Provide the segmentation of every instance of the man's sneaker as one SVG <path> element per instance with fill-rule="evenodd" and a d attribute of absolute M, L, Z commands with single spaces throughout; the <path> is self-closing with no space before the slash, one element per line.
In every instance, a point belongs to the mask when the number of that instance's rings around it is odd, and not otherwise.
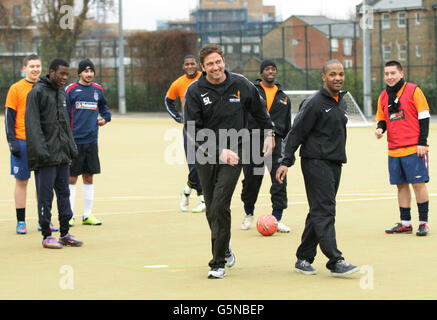
<path fill-rule="evenodd" d="M 229 248 L 230 249 L 227 249 L 225 256 L 225 262 L 226 260 L 225 266 L 229 268 L 230 268 L 235 265 L 236 259 L 234 252 Z"/>
<path fill-rule="evenodd" d="M 221 279 L 225 277 L 226 273 L 224 268 L 212 268 L 208 273 L 208 278 L 211 279 Z"/>
<path fill-rule="evenodd" d="M 359 271 L 359 268 L 343 260 L 338 260 L 333 269 L 331 269 L 331 275 L 335 277 L 341 277 L 352 274 L 353 273 Z"/>
<path fill-rule="evenodd" d="M 62 243 L 58 242 L 53 236 L 49 236 L 43 240 L 42 243 L 44 248 L 55 249 L 60 249 L 63 247 Z"/>
<path fill-rule="evenodd" d="M 94 215 L 90 214 L 92 215 L 89 216 L 85 219 L 83 219 L 82 224 L 85 225 L 101 225 L 102 223 L 101 221 L 97 219 Z"/>
<path fill-rule="evenodd" d="M 429 227 L 428 224 L 424 223 L 421 223 L 419 226 L 419 227 L 416 233 L 417 236 L 425 236 L 427 235 L 429 231 Z"/>
<path fill-rule="evenodd" d="M 292 230 L 290 228 L 283 223 L 279 221 L 278 224 L 278 226 L 277 231 L 283 233 L 288 233 Z"/>
<path fill-rule="evenodd" d="M 299 273 L 302 273 L 308 275 L 313 275 L 317 274 L 317 270 L 313 268 L 309 262 L 305 260 L 302 260 L 298 259 L 295 265 L 295 271 Z"/>
<path fill-rule="evenodd" d="M 241 229 L 244 230 L 248 230 L 250 227 L 253 221 L 254 217 L 253 215 L 246 215 L 241 225 Z"/>
<path fill-rule="evenodd" d="M 50 222 L 50 230 L 53 232 L 58 232 L 59 230 L 59 228 L 55 226 L 54 226 L 52 222 Z M 38 231 L 41 231 L 42 229 L 39 223 L 38 225 Z"/>
<path fill-rule="evenodd" d="M 69 222 L 69 226 L 72 227 L 75 225 L 75 218 L 74 217 L 70 219 Z"/>
<path fill-rule="evenodd" d="M 384 231 L 388 234 L 398 233 L 400 234 L 404 233 L 407 234 L 411 234 L 413 229 L 411 225 L 407 227 L 401 223 L 397 223 L 393 228 L 387 229 Z"/>
<path fill-rule="evenodd" d="M 189 210 L 189 198 L 190 194 L 186 194 L 183 189 L 181 192 L 181 198 L 180 207 L 181 211 L 185 212 Z"/>
<path fill-rule="evenodd" d="M 23 221 L 19 221 L 17 222 L 16 233 L 19 234 L 26 234 L 27 232 L 26 223 Z"/>
<path fill-rule="evenodd" d="M 194 208 L 192 209 L 192 213 L 200 213 L 205 211 L 206 210 L 206 206 L 204 201 L 200 201 L 198 205 Z"/>
<path fill-rule="evenodd" d="M 59 243 L 62 245 L 66 246 L 79 247 L 83 245 L 83 242 L 81 241 L 76 240 L 73 236 L 68 233 L 64 236 L 59 238 Z"/>

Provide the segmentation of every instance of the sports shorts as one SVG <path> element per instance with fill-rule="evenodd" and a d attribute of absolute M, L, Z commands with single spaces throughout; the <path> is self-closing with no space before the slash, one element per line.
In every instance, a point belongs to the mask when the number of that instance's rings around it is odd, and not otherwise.
<path fill-rule="evenodd" d="M 98 146 L 97 141 L 87 144 L 77 144 L 78 152 L 78 156 L 72 160 L 70 167 L 70 176 L 78 176 L 82 174 L 97 174 L 101 171 L 100 167 L 100 163 L 98 153 Z"/>
<path fill-rule="evenodd" d="M 20 149 L 20 155 L 19 157 L 15 157 L 15 156 L 11 154 L 10 158 L 11 166 L 11 174 L 16 178 L 14 179 L 23 180 L 27 180 L 30 178 L 31 174 L 28 167 L 27 153 L 26 146 L 26 141 L 24 140 L 17 139 Z"/>
<path fill-rule="evenodd" d="M 428 151 L 424 157 L 420 157 L 415 153 L 408 156 L 400 157 L 389 157 L 388 161 L 390 180 L 390 184 L 395 185 L 407 183 L 411 184 L 429 181 L 428 156 Z"/>

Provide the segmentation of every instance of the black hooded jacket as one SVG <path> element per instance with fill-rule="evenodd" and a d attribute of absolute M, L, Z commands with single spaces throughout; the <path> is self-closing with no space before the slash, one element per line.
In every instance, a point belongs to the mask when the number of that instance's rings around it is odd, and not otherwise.
<path fill-rule="evenodd" d="M 29 93 L 27 98 L 25 118 L 25 122 L 27 145 L 27 153 L 29 170 L 35 170 L 41 167 L 44 167 L 71 163 L 72 158 L 76 157 L 78 153 L 77 149 L 68 120 L 66 108 L 66 103 L 65 92 L 63 88 L 57 88 L 52 84 L 48 75 L 39 79 L 32 89 Z"/>

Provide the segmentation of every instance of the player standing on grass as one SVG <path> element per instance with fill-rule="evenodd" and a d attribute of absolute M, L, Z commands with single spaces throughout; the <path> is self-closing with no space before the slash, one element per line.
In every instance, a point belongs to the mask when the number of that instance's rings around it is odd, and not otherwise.
<path fill-rule="evenodd" d="M 61 249 L 64 245 L 73 246 L 80 246 L 84 244 L 69 234 L 69 221 L 72 216 L 69 198 L 69 167 L 72 158 L 76 157 L 78 153 L 69 124 L 66 109 L 65 92 L 63 87 L 66 83 L 69 73 L 69 65 L 65 60 L 55 59 L 50 63 L 49 74 L 39 79 L 27 96 L 25 119 L 25 126 L 27 142 L 27 151 L 29 170 L 34 170 L 37 193 L 39 222 L 42 230 L 44 248 Z M 57 206 L 59 213 L 60 237 L 58 242 L 51 234 L 50 225 L 53 196 L 56 191 Z"/>
<path fill-rule="evenodd" d="M 277 68 L 273 60 L 264 60 L 261 64 L 260 71 L 262 78 L 258 80 L 254 83 L 260 94 L 266 102 L 267 110 L 276 128 L 275 144 L 276 146 L 272 154 L 272 163 L 269 169 L 272 183 L 270 190 L 272 205 L 273 209 L 271 214 L 278 220 L 278 232 L 290 232 L 290 228 L 281 221 L 283 210 L 287 208 L 287 203 L 286 178 L 282 184 L 275 179 L 275 175 L 278 168 L 282 149 L 282 141 L 289 132 L 291 125 L 291 105 L 290 100 L 287 95 L 283 92 L 280 85 L 275 83 L 277 72 Z M 246 215 L 241 225 L 241 230 L 248 230 L 253 220 L 255 205 L 263 179 L 264 163 L 257 163 L 252 162 L 243 166 L 244 179 L 242 183 L 243 186 L 241 196 L 243 202 Z M 249 129 L 259 129 L 255 120 L 249 114 Z M 261 132 L 260 147 L 260 154 L 257 158 L 262 158 L 262 142 L 264 138 Z M 256 135 L 252 133 L 251 138 L 256 139 Z"/>
<path fill-rule="evenodd" d="M 384 76 L 387 87 L 381 94 L 378 100 L 378 107 L 376 116 L 377 126 L 375 134 L 379 140 L 387 131 L 388 149 L 388 162 L 390 178 L 390 183 L 397 186 L 401 222 L 396 224 L 393 228 L 387 229 L 385 233 L 411 233 L 413 229 L 411 223 L 411 199 L 410 184 L 412 185 L 416 198 L 419 215 L 419 227 L 416 233 L 417 236 L 425 236 L 429 233 L 428 218 L 429 196 L 426 184 L 429 180 L 428 163 L 428 146 L 427 141 L 429 130 L 430 115 L 428 103 L 421 89 L 415 84 L 405 81 L 401 64 L 396 61 L 388 61 L 384 69 Z"/>
<path fill-rule="evenodd" d="M 11 153 L 11 173 L 16 179 L 14 195 L 17 220 L 17 225 L 16 230 L 17 234 L 27 234 L 27 229 L 25 221 L 27 190 L 27 186 L 30 176 L 30 172 L 28 168 L 26 146 L 25 120 L 26 102 L 28 94 L 40 76 L 42 68 L 39 56 L 33 54 L 24 58 L 23 63 L 23 70 L 25 73 L 25 77 L 11 86 L 8 92 L 5 107 L 5 121 L 6 135 Z M 52 231 L 59 231 L 51 222 L 50 227 Z"/>
<path fill-rule="evenodd" d="M 304 100 L 296 117 L 291 130 L 286 138 L 281 165 L 277 172 L 277 180 L 280 182 L 284 181 L 288 168 L 294 164 L 296 151 L 300 145 L 301 166 L 310 210 L 307 216 L 305 227 L 300 245 L 297 250 L 297 261 L 295 265 L 295 271 L 305 274 L 314 274 L 318 272 L 312 267 L 318 244 L 329 260 L 326 266 L 333 276 L 344 276 L 355 272 L 360 269 L 346 262 L 337 247 L 335 228 L 336 202 L 336 196 L 339 186 L 343 162 L 346 163 L 346 102 L 342 99 L 346 92 L 341 92 L 345 76 L 343 65 L 337 60 L 330 60 L 324 64 L 322 76 L 324 86 L 316 93 Z"/>
<path fill-rule="evenodd" d="M 66 88 L 66 94 L 67 112 L 74 139 L 77 146 L 79 154 L 77 158 L 73 159 L 70 168 L 70 181 L 69 185 L 70 193 L 70 204 L 74 215 L 74 206 L 76 195 L 76 185 L 79 175 L 82 175 L 83 183 L 83 198 L 84 210 L 82 223 L 86 225 L 102 225 L 101 221 L 92 214 L 92 210 L 94 198 L 94 181 L 93 176 L 101 172 L 99 156 L 98 155 L 98 133 L 99 127 L 106 125 L 111 119 L 111 114 L 107 106 L 107 101 L 104 95 L 103 87 L 93 82 L 95 74 L 95 67 L 92 61 L 88 59 L 83 59 L 79 64 L 78 69 L 79 81 L 71 84 Z M 74 225 L 74 217 L 70 221 L 70 226 Z"/>
<path fill-rule="evenodd" d="M 173 82 L 167 92 L 165 99 L 165 103 L 166 109 L 170 116 L 178 123 L 183 123 L 183 117 L 178 111 L 175 105 L 175 100 L 179 97 L 182 107 L 183 105 L 185 93 L 189 85 L 200 77 L 201 73 L 198 69 L 198 65 L 197 58 L 191 54 L 184 57 L 182 68 L 185 74 L 181 76 Z M 195 168 L 195 165 L 188 163 L 189 172 L 187 184 L 181 192 L 181 198 L 180 209 L 185 212 L 189 210 L 189 199 L 192 189 L 196 189 L 200 202 L 196 207 L 192 209 L 192 213 L 199 213 L 205 211 L 205 203 L 198 175 Z M 192 143 L 187 140 L 186 132 L 183 130 L 184 146 L 185 154 L 187 154 L 187 143 Z"/>
<path fill-rule="evenodd" d="M 247 126 L 246 116 L 248 112 L 253 116 L 262 130 L 268 129 L 263 150 L 266 157 L 270 155 L 274 148 L 274 126 L 268 114 L 261 98 L 255 86 L 243 76 L 225 71 L 225 61 L 221 47 L 214 45 L 204 45 L 199 52 L 199 58 L 203 73 L 199 80 L 190 85 L 186 92 L 184 106 L 184 116 L 185 124 L 184 129 L 197 148 L 195 157 L 196 167 L 205 198 L 207 220 L 211 231 L 212 259 L 209 263 L 211 269 L 208 273 L 208 278 L 216 279 L 225 277 L 225 265 L 229 267 L 233 266 L 235 262 L 235 256 L 230 247 L 231 229 L 231 214 L 230 205 L 233 193 L 241 173 L 242 165 L 240 160 L 242 149 L 242 141 L 236 137 L 228 137 L 224 142 L 220 143 L 220 136 L 231 131 L 240 131 Z M 201 138 L 203 134 L 214 135 L 200 146 L 196 140 Z M 203 156 L 207 156 L 207 161 L 203 161 Z M 188 160 L 192 158 L 189 153 Z"/>

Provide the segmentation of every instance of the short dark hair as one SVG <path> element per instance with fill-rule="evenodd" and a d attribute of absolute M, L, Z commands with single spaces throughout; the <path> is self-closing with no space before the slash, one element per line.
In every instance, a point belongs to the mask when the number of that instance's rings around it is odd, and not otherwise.
<path fill-rule="evenodd" d="M 205 57 L 212 53 L 217 53 L 223 58 L 224 58 L 222 49 L 219 45 L 213 44 L 208 44 L 204 46 L 203 46 L 200 51 L 199 54 L 199 59 L 201 64 L 203 65 Z"/>
<path fill-rule="evenodd" d="M 57 71 L 60 65 L 61 66 L 69 67 L 69 63 L 63 59 L 57 58 L 53 60 L 52 60 L 49 67 L 49 70 Z"/>
<path fill-rule="evenodd" d="M 401 71 L 403 70 L 402 66 L 399 62 L 395 60 L 390 60 L 392 61 L 388 61 L 385 65 L 385 67 L 395 66 Z"/>
<path fill-rule="evenodd" d="M 185 60 L 189 59 L 193 59 L 197 62 L 196 63 L 198 62 L 198 58 L 194 55 L 188 54 L 190 55 L 186 55 L 183 59 L 183 63 L 185 63 Z"/>
<path fill-rule="evenodd" d="M 27 56 L 23 59 L 23 66 L 27 66 L 28 62 L 32 60 L 41 60 L 39 56 L 35 54 L 31 54 Z"/>
<path fill-rule="evenodd" d="M 322 67 L 323 74 L 326 74 L 327 68 L 329 65 L 334 64 L 338 64 L 342 65 L 342 63 L 337 59 L 331 59 L 324 63 L 323 68 Z"/>

